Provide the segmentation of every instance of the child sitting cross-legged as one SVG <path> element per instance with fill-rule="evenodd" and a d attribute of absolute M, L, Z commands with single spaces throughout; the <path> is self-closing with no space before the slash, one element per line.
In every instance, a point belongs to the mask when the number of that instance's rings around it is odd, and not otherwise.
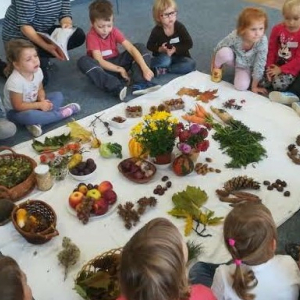
<path fill-rule="evenodd" d="M 269 209 L 261 203 L 242 203 L 233 208 L 225 219 L 223 231 L 224 243 L 232 258 L 232 262 L 220 265 L 198 262 L 190 270 L 190 279 L 193 284 L 200 283 L 210 286 L 215 295 L 218 300 L 268 300 L 297 300 L 298 298 L 300 283 L 300 273 L 296 263 L 289 255 L 275 255 L 277 240 L 277 229 Z"/>
<path fill-rule="evenodd" d="M 206 286 L 199 284 L 190 286 L 188 282 L 186 265 L 188 257 L 188 250 L 182 236 L 175 225 L 165 218 L 155 218 L 148 223 L 137 232 L 127 243 L 123 249 L 121 258 L 119 279 L 122 296 L 116 300 L 216 300 L 211 290 Z"/>
<path fill-rule="evenodd" d="M 72 103 L 62 107 L 64 98 L 61 92 L 53 92 L 46 95 L 42 82 L 43 80 L 43 73 L 40 67 L 40 61 L 35 46 L 29 41 L 21 39 L 13 39 L 6 43 L 8 66 L 12 71 L 4 87 L 4 105 L 7 115 L 7 119 L 16 124 L 25 125 L 28 130 L 35 138 L 42 134 L 42 126 L 48 124 L 62 120 L 80 111 L 80 106 L 76 103 Z"/>
<path fill-rule="evenodd" d="M 86 39 L 87 55 L 80 58 L 77 63 L 80 70 L 90 78 L 97 87 L 118 97 L 122 102 L 125 98 L 127 93 L 127 85 L 131 82 L 127 71 L 131 70 L 131 77 L 133 92 L 134 95 L 141 95 L 158 89 L 160 86 L 151 82 L 154 75 L 149 67 L 151 58 L 150 54 L 143 44 L 134 44 L 127 40 L 121 31 L 114 26 L 113 6 L 108 0 L 96 0 L 89 5 L 89 16 L 92 27 L 88 33 Z M 125 52 L 119 53 L 118 48 L 119 43 L 125 48 Z"/>

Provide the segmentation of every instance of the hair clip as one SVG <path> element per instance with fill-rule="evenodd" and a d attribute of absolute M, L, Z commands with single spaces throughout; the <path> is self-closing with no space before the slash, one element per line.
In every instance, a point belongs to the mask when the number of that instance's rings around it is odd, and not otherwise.
<path fill-rule="evenodd" d="M 229 237 L 228 242 L 231 247 L 234 247 L 235 243 L 235 240 L 231 238 L 230 239 Z"/>
<path fill-rule="evenodd" d="M 240 266 L 242 264 L 242 260 L 238 259 L 235 259 L 234 262 L 236 265 L 236 266 Z"/>

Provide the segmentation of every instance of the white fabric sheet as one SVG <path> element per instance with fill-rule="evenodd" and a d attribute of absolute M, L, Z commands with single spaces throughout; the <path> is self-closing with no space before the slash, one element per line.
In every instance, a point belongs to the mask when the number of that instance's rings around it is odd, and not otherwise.
<path fill-rule="evenodd" d="M 68 210 L 68 196 L 79 182 L 68 176 L 64 181 L 57 182 L 51 190 L 43 193 L 36 190 L 26 198 L 44 200 L 55 209 L 58 218 L 57 227 L 60 234 L 44 245 L 31 245 L 14 228 L 12 224 L 0 227 L 0 251 L 15 258 L 26 273 L 36 300 L 52 300 L 57 299 L 74 300 L 81 299 L 72 288 L 77 273 L 86 262 L 103 252 L 124 245 L 136 230 L 154 217 L 167 217 L 177 225 L 182 233 L 184 232 L 184 220 L 172 218 L 167 212 L 173 207 L 171 198 L 174 193 L 185 189 L 187 185 L 198 186 L 205 190 L 209 197 L 205 207 L 216 212 L 216 216 L 225 216 L 232 208 L 226 203 L 219 202 L 214 190 L 222 187 L 224 182 L 235 176 L 247 175 L 262 183 L 265 179 L 274 182 L 278 178 L 287 182 L 291 197 L 284 197 L 282 193 L 275 191 L 269 191 L 262 185 L 260 190 L 255 192 L 271 210 L 277 225 L 282 224 L 300 208 L 299 173 L 299 166 L 292 163 L 286 154 L 286 146 L 295 142 L 295 138 L 300 132 L 300 118 L 291 108 L 271 102 L 266 98 L 249 92 L 237 92 L 230 83 L 223 82 L 216 84 L 211 82 L 208 75 L 196 71 L 171 81 L 156 92 L 142 96 L 128 103 L 122 103 L 102 112 L 104 119 L 117 115 L 124 115 L 126 105 L 142 105 L 144 114 L 149 112 L 150 105 L 156 105 L 166 100 L 178 97 L 175 93 L 182 87 L 198 88 L 202 91 L 217 88 L 219 97 L 208 104 L 202 104 L 209 110 L 210 105 L 221 108 L 224 101 L 233 98 L 239 101 L 245 98 L 246 102 L 242 109 L 229 111 L 235 118 L 242 121 L 253 130 L 260 131 L 266 138 L 262 143 L 267 151 L 268 157 L 254 166 L 250 165 L 245 169 L 225 169 L 224 164 L 230 160 L 219 149 L 219 144 L 210 138 L 211 145 L 207 152 L 201 153 L 198 161 L 203 163 L 207 156 L 213 159 L 211 166 L 222 170 L 221 174 L 209 173 L 205 176 L 193 173 L 185 177 L 176 177 L 169 168 L 159 169 L 153 179 L 147 184 L 136 184 L 129 181 L 118 172 L 117 166 L 121 159 L 103 159 L 95 149 L 83 154 L 85 158 L 94 158 L 97 164 L 97 175 L 88 182 L 97 184 L 104 180 L 111 181 L 118 196 L 118 202 L 136 201 L 143 196 L 152 196 L 154 189 L 164 175 L 169 176 L 173 184 L 164 196 L 157 196 L 158 204 L 143 215 L 139 224 L 131 230 L 124 229 L 123 222 L 115 211 L 103 218 L 92 220 L 86 225 L 81 224 Z M 192 240 L 203 245 L 203 252 L 199 259 L 217 263 L 226 261 L 230 258 L 222 242 L 222 225 L 207 228 L 212 237 L 202 238 L 193 233 L 185 239 Z M 70 237 L 81 249 L 80 261 L 71 269 L 67 281 L 63 281 L 64 273 L 63 268 L 58 265 L 57 254 L 61 249 L 61 243 L 64 236 Z M 139 120 L 130 118 L 128 127 L 124 129 L 113 129 L 113 136 L 109 137 L 101 123 L 97 123 L 96 132 L 102 142 L 117 142 L 122 144 L 124 158 L 128 157 L 129 129 Z M 38 156 L 33 150 L 30 141 L 18 145 L 13 149 L 18 153 L 26 154 L 38 160 Z M 65 126 L 47 133 L 47 136 L 58 135 L 69 131 Z M 187 109 L 193 107 L 195 100 L 187 96 L 183 97 Z M 78 121 L 82 125 L 87 127 L 94 118 L 90 116 Z M 180 118 L 184 111 L 177 111 L 173 113 Z M 43 142 L 44 135 L 38 139 Z"/>

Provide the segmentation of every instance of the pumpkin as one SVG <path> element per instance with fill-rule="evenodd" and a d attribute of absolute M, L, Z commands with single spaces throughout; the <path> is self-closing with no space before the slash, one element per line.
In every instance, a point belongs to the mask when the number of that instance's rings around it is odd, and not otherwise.
<path fill-rule="evenodd" d="M 136 138 L 131 138 L 129 141 L 128 145 L 129 149 L 130 156 L 133 157 L 142 158 L 146 158 L 148 155 L 148 153 L 141 154 L 143 153 L 143 148 L 141 144 L 134 139 Z"/>
<path fill-rule="evenodd" d="M 178 176 L 184 176 L 190 174 L 194 169 L 194 164 L 190 157 L 186 155 L 183 154 L 179 156 L 173 161 L 172 168 L 174 173 Z"/>

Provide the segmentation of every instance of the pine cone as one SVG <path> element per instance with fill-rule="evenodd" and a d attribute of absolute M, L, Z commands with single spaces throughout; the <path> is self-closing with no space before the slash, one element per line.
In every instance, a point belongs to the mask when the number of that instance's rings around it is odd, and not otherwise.
<path fill-rule="evenodd" d="M 224 184 L 224 189 L 230 193 L 235 190 L 246 189 L 254 189 L 256 190 L 260 188 L 260 183 L 256 181 L 253 180 L 255 179 L 245 176 L 239 176 L 231 179 Z"/>

